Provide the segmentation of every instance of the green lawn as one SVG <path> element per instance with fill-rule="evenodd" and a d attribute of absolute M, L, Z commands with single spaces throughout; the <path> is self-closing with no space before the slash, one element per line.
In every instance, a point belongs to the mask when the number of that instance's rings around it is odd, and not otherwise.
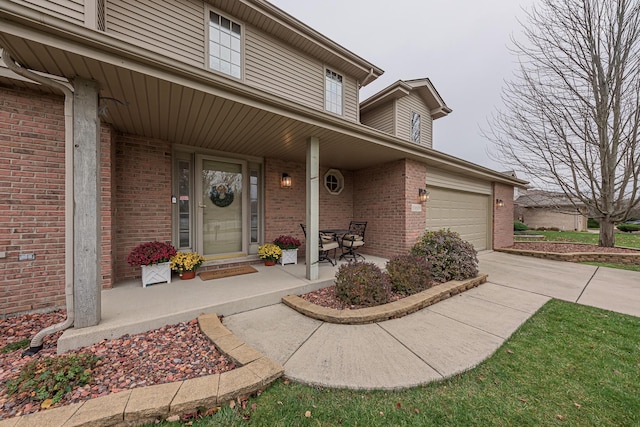
<path fill-rule="evenodd" d="M 529 231 L 528 233 L 540 235 L 544 235 L 546 241 L 557 241 L 574 242 L 592 244 L 598 245 L 599 234 L 586 232 L 564 231 L 558 232 L 550 231 Z M 640 233 L 628 233 L 616 232 L 615 235 L 616 246 L 634 248 L 640 249 Z M 519 239 L 523 241 L 527 239 Z"/>
<path fill-rule="evenodd" d="M 475 369 L 445 381 L 402 391 L 355 391 L 315 388 L 279 380 L 260 395 L 249 400 L 243 410 L 240 404 L 234 409 L 225 407 L 215 415 L 195 422 L 194 426 L 236 426 L 246 425 L 269 426 L 448 426 L 475 425 L 481 426 L 508 425 L 528 426 L 553 425 L 638 426 L 640 420 L 640 318 L 555 300 L 548 303 L 516 332 L 492 357 Z"/>

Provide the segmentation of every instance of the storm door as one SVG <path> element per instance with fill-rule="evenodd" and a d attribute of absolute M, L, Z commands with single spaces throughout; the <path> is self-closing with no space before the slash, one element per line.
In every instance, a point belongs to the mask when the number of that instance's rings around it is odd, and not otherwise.
<path fill-rule="evenodd" d="M 197 245 L 198 251 L 205 256 L 241 256 L 247 254 L 248 231 L 246 225 L 248 221 L 247 205 L 244 178 L 247 174 L 245 162 L 198 155 L 196 159 L 196 187 L 197 207 L 196 211 Z"/>

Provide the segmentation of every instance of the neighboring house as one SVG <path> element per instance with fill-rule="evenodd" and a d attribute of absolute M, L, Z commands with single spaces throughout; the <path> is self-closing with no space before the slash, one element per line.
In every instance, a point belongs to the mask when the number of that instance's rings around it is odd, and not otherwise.
<path fill-rule="evenodd" d="M 100 323 L 100 291 L 141 274 L 124 261 L 129 251 L 140 242 L 152 240 L 170 241 L 181 250 L 195 250 L 207 256 L 206 269 L 255 262 L 258 245 L 285 233 L 303 238 L 299 223 L 307 224 L 307 278 L 317 278 L 317 229 L 346 227 L 350 220 L 368 220 L 364 253 L 387 257 L 407 251 L 424 230 L 448 227 L 458 231 L 480 250 L 512 244 L 513 188 L 525 182 L 432 149 L 431 121 L 451 112 L 428 79 L 399 82 L 360 104 L 359 89 L 379 77 L 383 71 L 264 0 L 182 0 L 146 2 L 122 0 L 0 0 L 0 43 L 11 69 L 0 67 L 0 193 L 5 201 L 0 208 L 0 315 L 64 305 L 65 283 L 75 285 L 75 328 Z M 418 192 L 426 187 L 432 196 L 425 204 L 418 199 Z M 281 187 L 283 173 L 291 177 L 291 187 Z M 506 204 L 496 209 L 497 198 Z"/>
<path fill-rule="evenodd" d="M 577 201 L 573 202 L 563 193 L 551 192 L 540 190 L 528 190 L 521 193 L 514 202 L 514 219 L 523 222 L 529 227 L 534 229 L 542 227 L 547 228 L 556 228 L 563 231 L 583 231 L 587 230 L 587 222 L 588 220 L 587 209 L 582 202 Z"/>

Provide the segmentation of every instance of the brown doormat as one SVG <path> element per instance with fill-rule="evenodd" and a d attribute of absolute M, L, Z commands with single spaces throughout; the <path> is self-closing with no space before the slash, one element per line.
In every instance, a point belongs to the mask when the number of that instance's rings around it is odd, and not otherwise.
<path fill-rule="evenodd" d="M 202 280 L 207 280 L 223 278 L 235 276 L 240 275 L 254 273 L 258 271 L 250 266 L 239 266 L 241 267 L 236 267 L 216 270 L 207 272 L 203 272 L 199 274 L 199 275 Z"/>

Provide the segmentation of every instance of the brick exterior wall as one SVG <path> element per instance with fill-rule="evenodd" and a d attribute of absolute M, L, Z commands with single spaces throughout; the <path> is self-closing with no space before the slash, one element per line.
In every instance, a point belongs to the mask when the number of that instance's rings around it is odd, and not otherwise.
<path fill-rule="evenodd" d="M 115 223 L 113 205 L 113 200 L 115 188 L 115 134 L 111 127 L 106 124 L 102 124 L 100 136 L 100 186 L 101 196 L 100 201 L 101 223 L 101 274 L 102 288 L 107 289 L 112 288 L 114 284 L 114 253 L 113 249 L 115 228 Z"/>
<path fill-rule="evenodd" d="M 116 210 L 115 217 L 115 282 L 141 277 L 141 267 L 130 267 L 126 262 L 126 257 L 133 248 L 143 242 L 155 240 L 170 242 L 172 237 L 171 220 L 171 146 L 169 142 L 130 135 L 119 135 L 115 137 L 116 141 L 115 156 L 115 180 L 116 186 L 114 206 Z"/>
<path fill-rule="evenodd" d="M 6 252 L 6 258 L 0 258 L 0 316 L 64 305 L 64 268 L 65 264 L 64 205 L 65 178 L 64 163 L 64 111 L 62 98 L 28 91 L 0 88 L 0 199 L 0 252 Z M 18 261 L 18 255 L 35 253 L 35 261 Z"/>
<path fill-rule="evenodd" d="M 271 242 L 280 235 L 291 235 L 299 239 L 303 244 L 299 253 L 305 250 L 304 244 L 305 240 L 300 225 L 306 223 L 306 164 L 290 162 L 270 158 L 265 160 L 264 169 L 265 190 L 264 194 L 265 216 L 265 242 Z M 319 198 L 319 220 L 320 228 L 346 228 L 353 217 L 353 174 L 348 171 L 340 171 L 344 178 L 344 190 L 338 195 L 330 194 L 324 186 L 324 175 L 330 168 L 320 167 Z M 281 188 L 280 181 L 283 173 L 287 173 L 292 179 L 292 187 L 288 189 Z"/>
<path fill-rule="evenodd" d="M 0 196 L 8 202 L 0 205 L 0 252 L 6 252 L 7 257 L 0 259 L 0 316 L 64 306 L 65 260 L 65 191 L 64 98 L 26 90 L 1 88 L 0 94 Z M 101 207 L 102 251 L 101 266 L 102 288 L 110 288 L 113 284 L 112 234 L 114 225 L 112 215 L 113 167 L 114 163 L 112 133 L 109 126 L 101 125 Z M 18 261 L 19 253 L 35 253 L 36 261 Z"/>
<path fill-rule="evenodd" d="M 426 217 L 423 204 L 421 212 L 412 212 L 411 206 L 418 203 L 418 188 L 425 188 L 426 174 L 426 167 L 418 162 L 407 160 L 401 160 L 360 170 L 355 173 L 354 188 L 354 219 L 368 221 L 365 239 L 366 243 L 361 252 L 384 257 L 389 257 L 407 252 L 426 227 Z"/>
<path fill-rule="evenodd" d="M 513 191 L 513 186 L 497 183 L 493 183 L 493 199 L 490 203 L 494 204 L 493 213 L 493 249 L 509 247 L 513 245 L 513 220 L 514 214 Z M 500 207 L 495 206 L 495 199 L 500 199 L 504 202 L 504 206 Z"/>

